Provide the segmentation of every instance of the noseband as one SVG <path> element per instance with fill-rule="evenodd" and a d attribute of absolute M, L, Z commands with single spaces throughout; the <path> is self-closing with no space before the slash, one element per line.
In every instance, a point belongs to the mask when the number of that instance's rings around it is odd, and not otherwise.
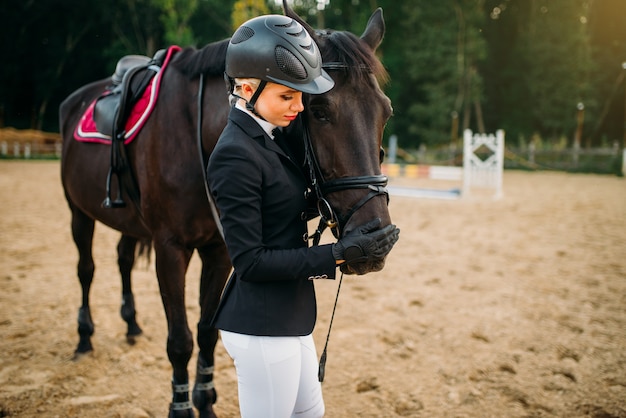
<path fill-rule="evenodd" d="M 305 239 L 313 239 L 313 245 L 318 245 L 322 233 L 327 226 L 338 240 L 341 235 L 341 230 L 355 213 L 369 201 L 380 194 L 386 196 L 388 204 L 389 198 L 387 187 L 388 179 L 385 175 L 372 175 L 343 177 L 326 181 L 324 178 L 313 148 L 308 123 L 305 112 L 303 112 L 304 130 L 304 152 L 305 162 L 308 167 L 312 190 L 315 194 L 317 201 L 317 208 L 320 218 L 320 222 L 314 234 L 310 236 L 306 235 Z M 326 198 L 327 195 L 337 192 L 356 189 L 368 189 L 369 193 L 359 201 L 345 214 L 338 214 Z M 323 68 L 330 70 L 344 69 L 348 67 L 343 64 L 336 62 L 324 63 Z"/>

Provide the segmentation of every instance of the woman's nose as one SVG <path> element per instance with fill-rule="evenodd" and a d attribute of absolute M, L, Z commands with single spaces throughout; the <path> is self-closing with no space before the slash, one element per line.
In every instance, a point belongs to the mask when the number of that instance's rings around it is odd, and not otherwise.
<path fill-rule="evenodd" d="M 301 112 L 304 110 L 304 106 L 302 100 L 302 95 L 300 94 L 294 101 L 292 105 L 292 108 L 294 111 Z"/>

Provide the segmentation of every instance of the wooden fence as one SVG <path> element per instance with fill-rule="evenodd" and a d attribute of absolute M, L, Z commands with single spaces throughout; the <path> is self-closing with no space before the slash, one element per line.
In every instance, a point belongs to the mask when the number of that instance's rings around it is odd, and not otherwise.
<path fill-rule="evenodd" d="M 12 128 L 2 128 L 0 131 L 0 158 L 60 158 L 61 154 L 62 141 L 60 134 L 33 130 L 19 130 Z"/>

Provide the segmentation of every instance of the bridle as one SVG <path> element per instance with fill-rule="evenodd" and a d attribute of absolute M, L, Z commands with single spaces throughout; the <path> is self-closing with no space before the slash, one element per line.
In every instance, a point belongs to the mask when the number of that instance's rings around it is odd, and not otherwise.
<path fill-rule="evenodd" d="M 388 179 L 385 175 L 371 175 L 343 177 L 329 180 L 325 180 L 312 144 L 306 112 L 302 112 L 304 144 L 304 155 L 305 163 L 308 167 L 312 190 L 315 194 L 318 213 L 320 217 L 320 222 L 314 233 L 304 237 L 313 240 L 313 245 L 318 245 L 323 232 L 326 228 L 330 229 L 336 239 L 341 238 L 341 230 L 356 212 L 374 197 L 382 195 L 386 196 L 388 204 L 389 198 L 387 187 Z M 326 196 L 336 192 L 355 189 L 369 189 L 369 193 L 362 198 L 344 214 L 338 213 L 327 200 Z M 348 66 L 340 62 L 323 63 L 324 70 L 335 70 L 348 69 Z M 381 163 L 383 153 L 381 148 Z"/>

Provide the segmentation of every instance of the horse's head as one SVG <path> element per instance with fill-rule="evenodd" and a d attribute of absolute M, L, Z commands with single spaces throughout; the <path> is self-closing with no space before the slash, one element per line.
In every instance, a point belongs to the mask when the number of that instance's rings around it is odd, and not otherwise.
<path fill-rule="evenodd" d="M 319 203 L 320 211 L 337 237 L 345 235 L 360 225 L 377 218 L 382 219 L 382 227 L 391 223 L 388 208 L 387 179 L 381 173 L 383 129 L 392 112 L 390 100 L 381 89 L 379 83 L 386 80 L 387 74 L 374 52 L 383 38 L 385 28 L 381 8 L 377 9 L 371 17 L 363 34 L 359 37 L 349 32 L 327 31 L 316 32 L 288 7 L 284 0 L 285 14 L 300 22 L 308 30 L 319 46 L 325 69 L 335 81 L 335 87 L 325 94 L 306 96 L 304 117 L 309 132 L 313 157 L 317 162 L 318 180 L 323 199 Z M 383 269 L 385 259 L 350 266 L 342 265 L 342 271 L 351 274 L 362 274 Z M 333 229 L 333 220 L 338 225 Z"/>

